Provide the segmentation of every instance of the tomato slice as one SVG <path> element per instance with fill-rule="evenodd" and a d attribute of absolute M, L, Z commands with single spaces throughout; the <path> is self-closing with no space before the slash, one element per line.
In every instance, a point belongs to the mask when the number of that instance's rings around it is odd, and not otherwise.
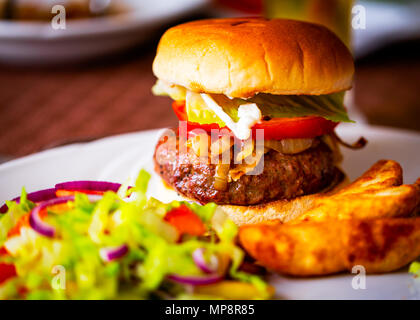
<path fill-rule="evenodd" d="M 173 209 L 166 213 L 164 220 L 175 227 L 181 235 L 184 234 L 189 234 L 195 236 L 199 236 L 205 233 L 206 229 L 205 225 L 203 223 L 197 215 L 193 212 L 185 205 L 181 205 L 180 207 Z"/>
<path fill-rule="evenodd" d="M 30 214 L 28 213 L 20 217 L 20 218 L 17 222 L 14 227 L 10 229 L 8 233 L 8 237 L 17 236 L 15 235 L 20 235 L 20 229 L 25 226 L 25 227 L 29 227 L 29 220 Z"/>
<path fill-rule="evenodd" d="M 8 238 L 12 237 L 13 236 L 20 235 L 20 231 L 22 227 L 29 227 L 30 225 L 29 221 L 30 219 L 30 213 L 28 213 L 20 217 L 20 218 L 14 226 L 9 230 L 8 234 Z M 41 218 L 45 218 L 47 215 L 47 210 L 41 210 L 39 214 Z"/>
<path fill-rule="evenodd" d="M 254 138 L 256 135 L 256 130 L 260 129 L 264 130 L 264 139 L 269 140 L 277 140 L 289 138 L 312 138 L 326 134 L 331 133 L 338 124 L 337 122 L 334 122 L 318 116 L 305 116 L 307 117 L 283 118 L 275 118 L 268 120 L 264 120 L 256 124 L 252 128 Z M 188 122 L 187 125 L 187 131 L 190 132 L 196 129 L 202 129 L 209 133 L 214 129 L 220 130 L 221 129 L 218 124 L 203 124 Z M 185 107 L 185 101 L 174 101 L 173 108 L 180 121 L 185 121 L 187 118 Z M 229 130 L 227 127 L 222 128 Z"/>
<path fill-rule="evenodd" d="M 9 279 L 14 277 L 17 275 L 16 272 L 15 266 L 11 264 L 5 263 L 0 263 L 0 285 Z M 7 250 L 3 247 L 1 247 L 0 250 L 0 256 L 3 255 L 8 255 L 8 254 Z"/>
<path fill-rule="evenodd" d="M 321 117 L 307 116 L 308 117 L 286 118 L 276 118 L 256 124 L 252 127 L 254 137 L 255 135 L 255 130 L 262 129 L 264 130 L 264 139 L 269 140 L 277 140 L 289 138 L 312 138 L 332 132 L 338 123 L 326 119 Z"/>
<path fill-rule="evenodd" d="M 30 227 L 30 222 L 29 224 L 30 217 L 30 213 L 27 213 L 21 217 L 20 218 L 17 222 L 9 231 L 7 235 L 9 239 L 10 237 L 20 235 L 21 229 L 23 227 Z M 60 203 L 62 204 L 58 204 L 48 207 L 48 210 L 54 211 L 54 213 L 58 213 L 66 211 L 70 208 L 69 207 L 67 203 Z M 39 212 L 39 216 L 43 219 L 47 217 L 48 216 L 48 212 L 46 208 Z"/>
<path fill-rule="evenodd" d="M 5 263 L 0 263 L 0 285 L 6 281 L 16 276 L 16 270 L 14 265 Z"/>
<path fill-rule="evenodd" d="M 173 109 L 176 115 L 180 121 L 185 121 L 187 120 L 187 116 L 186 109 L 185 101 L 173 101 L 172 106 Z"/>

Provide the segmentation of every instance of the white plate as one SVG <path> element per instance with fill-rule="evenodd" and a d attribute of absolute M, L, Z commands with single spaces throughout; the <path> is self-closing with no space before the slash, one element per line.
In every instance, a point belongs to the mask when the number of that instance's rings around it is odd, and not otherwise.
<path fill-rule="evenodd" d="M 48 63 L 57 63 L 67 61 L 74 61 L 102 55 L 137 44 L 147 39 L 155 28 L 192 13 L 203 7 L 208 2 L 204 0 L 178 0 L 174 1 L 162 0 L 123 0 L 132 10 L 128 13 L 113 15 L 102 18 L 71 20 L 66 20 L 66 29 L 54 30 L 49 22 L 31 22 L 9 21 L 0 20 L 0 62 L 27 63 L 43 64 Z"/>
<path fill-rule="evenodd" d="M 28 191 L 34 191 L 52 186 L 61 181 L 84 179 L 106 180 L 118 182 L 133 181 L 141 167 L 153 172 L 152 155 L 160 130 L 154 130 L 112 137 L 85 144 L 78 144 L 54 149 L 5 163 L 0 166 L 0 201 L 12 198 L 19 194 L 22 186 L 26 187 Z M 366 280 L 366 289 L 353 290 L 352 285 L 352 274 L 344 274 L 327 277 L 297 279 L 275 276 L 271 280 L 277 290 L 277 297 L 292 299 L 420 299 L 420 283 L 408 274 L 405 269 L 398 272 L 382 275 L 369 275 Z M 404 167 L 404 182 L 413 183 L 420 174 L 420 135 L 412 132 L 377 127 L 354 125 L 340 125 L 337 132 L 345 141 L 355 141 L 361 134 L 369 140 L 367 147 L 358 151 L 343 149 L 344 159 L 343 167 L 351 179 L 358 177 L 379 159 L 392 159 L 397 161 Z M 154 174 L 150 186 L 150 194 L 163 200 L 167 200 L 174 194 L 163 187 L 158 177 Z"/>

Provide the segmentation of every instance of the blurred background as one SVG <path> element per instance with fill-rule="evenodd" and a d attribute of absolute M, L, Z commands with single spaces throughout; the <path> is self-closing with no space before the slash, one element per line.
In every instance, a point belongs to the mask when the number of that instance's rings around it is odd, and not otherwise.
<path fill-rule="evenodd" d="M 110 135 L 175 125 L 177 120 L 170 107 L 170 99 L 152 96 L 151 88 L 155 81 L 151 67 L 159 37 L 169 26 L 191 20 L 214 17 L 247 16 L 285 17 L 321 23 L 333 30 L 351 49 L 356 59 L 356 70 L 354 87 L 346 99 L 351 116 L 360 122 L 420 131 L 420 1 L 412 0 L 387 1 L 317 0 L 145 0 L 0 0 L 0 162 L 69 143 L 89 141 Z M 60 18 L 60 6 L 52 10 L 54 5 L 63 5 L 66 11 L 66 19 Z"/>

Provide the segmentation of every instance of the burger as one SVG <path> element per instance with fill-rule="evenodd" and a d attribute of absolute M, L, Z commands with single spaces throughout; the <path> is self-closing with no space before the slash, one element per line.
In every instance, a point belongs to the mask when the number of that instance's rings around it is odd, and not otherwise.
<path fill-rule="evenodd" d="M 278 211 L 285 201 L 295 198 L 324 191 L 336 187 L 343 179 L 343 174 L 339 168 L 341 157 L 338 146 L 339 140 L 333 129 L 341 122 L 351 122 L 343 105 L 344 92 L 351 88 L 354 66 L 352 56 L 348 49 L 333 32 L 320 25 L 285 19 L 243 18 L 202 20 L 186 23 L 171 28 L 164 33 L 159 43 L 152 70 L 158 79 L 153 89 L 154 94 L 168 96 L 174 100 L 172 106 L 180 121 L 179 127 L 165 133 L 157 144 L 154 157 L 156 171 L 168 186 L 184 197 L 202 204 L 212 202 L 223 206 L 229 214 L 239 224 L 264 220 L 269 212 Z"/>

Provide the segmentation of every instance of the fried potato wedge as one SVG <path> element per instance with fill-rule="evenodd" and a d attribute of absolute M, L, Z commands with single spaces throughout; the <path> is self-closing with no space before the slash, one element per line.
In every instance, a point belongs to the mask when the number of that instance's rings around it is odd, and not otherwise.
<path fill-rule="evenodd" d="M 271 220 L 278 220 L 284 223 L 302 221 L 321 221 L 327 219 L 371 219 L 385 217 L 399 217 L 408 216 L 419 209 L 420 197 L 420 182 L 413 185 L 402 185 L 402 168 L 397 162 L 390 160 L 381 160 L 376 163 L 358 179 L 344 187 L 338 187 L 325 193 L 320 193 L 304 196 L 291 200 L 281 200 L 262 205 L 250 206 L 222 206 L 223 209 L 234 222 L 239 225 L 260 223 Z"/>
<path fill-rule="evenodd" d="M 402 173 L 402 169 L 399 163 L 395 161 L 391 160 L 379 160 L 369 169 L 363 175 L 347 186 L 335 192 L 332 192 L 332 194 L 339 194 L 341 195 L 358 193 L 369 192 L 373 191 L 401 185 L 403 178 Z"/>
<path fill-rule="evenodd" d="M 419 179 L 414 185 L 401 185 L 402 181 L 402 170 L 400 166 L 397 162 L 389 160 L 380 160 L 359 178 L 349 185 L 333 193 L 318 197 L 314 202 L 312 207 L 303 213 L 287 221 L 294 223 L 298 221 L 321 221 L 333 219 L 370 219 L 392 217 L 406 217 L 415 214 L 418 210 L 420 202 L 420 188 Z"/>
<path fill-rule="evenodd" d="M 363 265 L 368 273 L 382 273 L 399 269 L 420 256 L 420 218 L 407 218 L 415 215 L 420 209 L 420 178 L 412 185 L 402 185 L 402 169 L 397 162 L 389 160 L 380 160 L 359 178 L 352 183 L 340 189 L 321 194 L 306 196 L 281 204 L 281 219 L 277 219 L 277 223 L 270 221 L 263 224 L 241 226 L 239 233 L 240 242 L 247 252 L 267 268 L 277 272 L 297 276 L 325 275 L 350 270 L 356 265 Z"/>
<path fill-rule="evenodd" d="M 294 224 L 298 221 L 323 221 L 331 219 L 370 219 L 390 217 L 406 217 L 414 214 L 417 210 L 420 199 L 420 185 L 403 185 L 384 189 L 370 190 L 359 193 L 352 193 L 338 194 L 327 197 L 319 198 L 313 207 L 289 222 Z"/>
<path fill-rule="evenodd" d="M 267 268 L 279 273 L 297 276 L 304 276 L 325 275 L 350 270 L 356 265 L 361 265 L 365 267 L 367 273 L 383 273 L 399 269 L 415 259 L 420 255 L 420 217 L 416 218 L 384 218 L 372 220 L 336 220 L 313 222 L 303 222 L 296 224 L 262 224 L 241 226 L 239 233 L 239 241 L 248 253 Z"/>

